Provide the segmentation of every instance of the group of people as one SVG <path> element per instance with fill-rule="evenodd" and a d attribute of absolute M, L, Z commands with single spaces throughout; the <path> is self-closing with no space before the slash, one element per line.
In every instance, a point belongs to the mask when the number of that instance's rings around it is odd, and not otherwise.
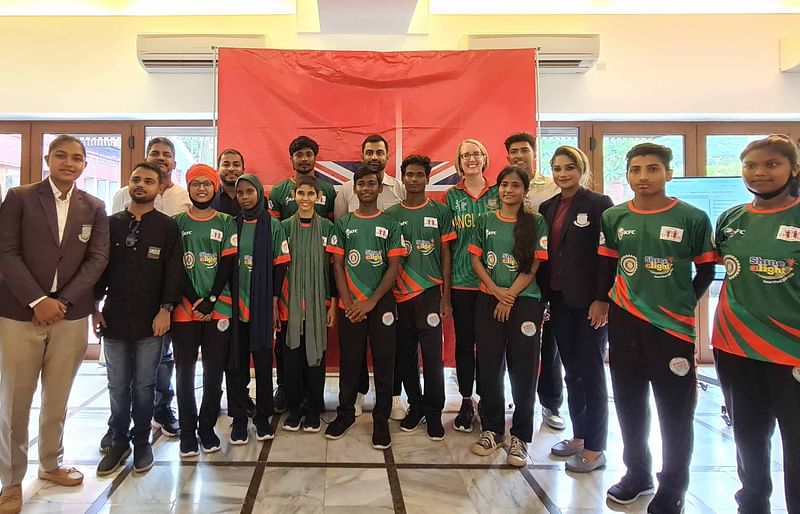
<path fill-rule="evenodd" d="M 0 513 L 19 512 L 22 502 L 21 482 L 26 473 L 30 406 L 41 375 L 42 395 L 39 438 L 39 478 L 68 486 L 82 483 L 81 471 L 61 464 L 67 398 L 87 345 L 88 317 L 103 340 L 112 413 L 96 474 L 113 474 L 132 454 L 135 473 L 152 468 L 151 421 L 167 436 L 179 436 L 181 458 L 220 450 L 216 429 L 225 378 L 231 444 L 248 444 L 252 422 L 257 440 L 274 438 L 275 414 L 286 410 L 282 430 L 320 432 L 329 328 L 339 330 L 339 406 L 324 436 L 341 439 L 361 413 L 369 382 L 367 347 L 374 371 L 373 448 L 391 447 L 390 418 L 408 433 L 424 425 L 431 441 L 445 438 L 442 321 L 452 316 L 456 335 L 456 370 L 462 402 L 452 428 L 472 433 L 477 411 L 480 433 L 470 450 L 487 457 L 505 445 L 511 466 L 527 466 L 537 385 L 546 424 L 563 430 L 558 386 L 562 361 L 573 434 L 550 449 L 572 473 L 587 473 L 604 467 L 609 418 L 605 370 L 606 347 L 627 472 L 606 496 L 622 505 L 654 493 L 648 513 L 681 513 L 688 486 L 696 399 L 695 306 L 714 278 L 714 263 L 724 263 L 726 272 L 712 339 L 719 377 L 732 420 L 742 489 L 735 496 L 742 513 L 770 512 L 770 439 L 777 421 L 782 430 L 787 508 L 800 513 L 800 415 L 793 406 L 800 397 L 800 289 L 795 268 L 800 257 L 800 166 L 796 144 L 782 135 L 754 141 L 741 153 L 743 179 L 754 201 L 723 213 L 714 231 L 706 213 L 664 193 L 672 174 L 670 148 L 650 143 L 638 144 L 627 153 L 627 178 L 635 197 L 619 205 L 589 189 L 589 158 L 578 147 L 560 146 L 550 160 L 552 179 L 533 171 L 535 139 L 523 131 L 505 139 L 508 163 L 493 182 L 485 175 L 490 157 L 482 143 L 470 138 L 459 143 L 455 160 L 460 179 L 440 203 L 426 197 L 432 162 L 424 155 L 405 156 L 396 179 L 384 172 L 391 148 L 381 135 L 367 136 L 361 147 L 362 165 L 339 191 L 313 175 L 320 146 L 305 135 L 291 141 L 288 156 L 295 174 L 266 192 L 258 177 L 246 172 L 244 155 L 232 148 L 221 151 L 215 168 L 197 163 L 187 171 L 187 190 L 171 181 L 175 146 L 165 137 L 149 141 L 146 161 L 133 166 L 128 186 L 116 195 L 110 217 L 101 202 L 74 187 L 87 162 L 82 142 L 66 134 L 53 139 L 46 157 L 51 176 L 40 183 L 12 189 L 0 209 L 0 436 Z M 655 490 L 648 442 L 650 387 L 660 415 L 663 462 Z M 505 371 L 510 380 L 514 413 L 506 438 Z M 202 401 L 196 404 L 194 371 L 202 350 Z M 179 420 L 170 409 L 174 365 Z M 249 393 L 251 359 L 256 383 L 255 403 Z M 273 354 L 277 367 L 277 388 L 273 391 Z M 398 398 L 405 389 L 408 409 Z"/>

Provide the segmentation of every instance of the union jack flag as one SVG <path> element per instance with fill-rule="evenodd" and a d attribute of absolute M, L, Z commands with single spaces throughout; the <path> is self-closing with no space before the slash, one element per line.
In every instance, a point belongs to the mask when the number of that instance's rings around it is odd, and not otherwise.
<path fill-rule="evenodd" d="M 337 190 L 344 183 L 351 180 L 355 171 L 362 165 L 362 161 L 317 161 L 315 167 L 315 173 L 318 179 L 325 181 L 333 185 Z M 439 162 L 432 162 L 432 168 L 428 190 L 429 192 L 440 193 L 446 192 L 449 188 L 458 183 L 459 179 L 457 171 L 454 165 L 451 161 L 441 161 Z M 399 162 L 397 168 L 399 171 Z"/>

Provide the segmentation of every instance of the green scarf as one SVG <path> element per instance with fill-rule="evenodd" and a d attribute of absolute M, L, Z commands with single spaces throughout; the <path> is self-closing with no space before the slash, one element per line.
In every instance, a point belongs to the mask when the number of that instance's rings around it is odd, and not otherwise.
<path fill-rule="evenodd" d="M 305 343 L 308 365 L 314 367 L 320 365 L 327 346 L 327 331 L 325 298 L 326 294 L 325 281 L 325 267 L 329 264 L 325 254 L 321 248 L 322 234 L 319 216 L 315 213 L 312 219 L 310 228 L 302 229 L 299 212 L 291 217 L 291 227 L 289 235 L 292 259 L 288 272 L 288 327 L 286 341 L 288 348 L 297 349 L 300 345 L 301 335 L 305 335 Z"/>

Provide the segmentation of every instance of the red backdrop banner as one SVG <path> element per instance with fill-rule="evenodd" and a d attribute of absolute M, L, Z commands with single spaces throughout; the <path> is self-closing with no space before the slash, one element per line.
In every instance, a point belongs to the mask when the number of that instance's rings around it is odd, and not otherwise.
<path fill-rule="evenodd" d="M 438 197 L 458 180 L 454 164 L 458 142 L 467 138 L 479 139 L 486 146 L 490 156 L 489 177 L 494 177 L 506 162 L 503 141 L 511 133 L 521 131 L 536 132 L 536 93 L 534 49 L 462 51 L 387 52 L 297 51 L 222 48 L 219 55 L 218 100 L 219 149 L 232 147 L 241 151 L 245 158 L 247 170 L 257 174 L 268 187 L 292 175 L 288 152 L 289 142 L 299 135 L 308 135 L 321 145 L 316 168 L 317 177 L 338 185 L 352 178 L 352 173 L 360 163 L 361 142 L 368 134 L 379 133 L 390 143 L 390 155 L 386 171 L 395 176 L 403 157 L 413 153 L 429 155 L 434 165 L 430 189 L 433 196 Z M 446 325 L 445 361 L 453 366 L 453 340 L 452 323 Z M 338 345 L 333 340 L 328 365 L 338 363 Z"/>

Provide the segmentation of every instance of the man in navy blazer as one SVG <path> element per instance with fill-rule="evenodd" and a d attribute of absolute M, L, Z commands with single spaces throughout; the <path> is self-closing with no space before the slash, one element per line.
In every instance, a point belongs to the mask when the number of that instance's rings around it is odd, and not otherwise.
<path fill-rule="evenodd" d="M 94 310 L 93 288 L 107 265 L 109 252 L 108 220 L 103 202 L 74 186 L 86 166 L 85 147 L 73 136 L 61 135 L 54 139 L 45 158 L 51 175 L 43 182 L 10 189 L 0 209 L 0 379 L 0 481 L 3 487 L 0 497 L 0 512 L 20 512 L 22 500 L 21 484 L 27 469 L 28 425 L 33 395 L 41 375 L 41 404 L 39 430 L 39 478 L 65 486 L 74 486 L 82 483 L 83 475 L 78 469 L 61 466 L 63 454 L 62 438 L 69 393 L 88 344 L 88 317 Z"/>

